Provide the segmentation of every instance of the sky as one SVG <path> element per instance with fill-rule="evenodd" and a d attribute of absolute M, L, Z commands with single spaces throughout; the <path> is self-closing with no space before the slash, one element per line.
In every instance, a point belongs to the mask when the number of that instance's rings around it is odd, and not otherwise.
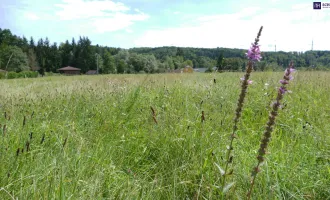
<path fill-rule="evenodd" d="M 104 46 L 127 48 L 140 47 L 153 47 L 168 46 L 214 48 L 219 47 L 248 49 L 256 36 L 261 24 L 264 28 L 260 39 L 261 51 L 274 51 L 276 46 L 276 51 L 304 51 L 311 50 L 313 44 L 313 50 L 330 50 L 330 8 L 323 8 L 319 10 L 313 10 L 313 1 L 305 0 L 235 0 L 117 0 L 0 0 L 0 28 L 11 30 L 13 34 L 29 38 L 33 36 L 35 40 L 48 37 L 51 42 L 64 42 L 73 38 L 77 39 L 81 36 L 88 36 L 94 46 L 98 44 Z"/>

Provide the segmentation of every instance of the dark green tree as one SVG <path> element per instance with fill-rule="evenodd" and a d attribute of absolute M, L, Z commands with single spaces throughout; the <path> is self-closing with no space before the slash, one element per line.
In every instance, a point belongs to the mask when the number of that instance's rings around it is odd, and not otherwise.
<path fill-rule="evenodd" d="M 126 68 L 126 64 L 124 60 L 119 60 L 117 67 L 117 73 L 122 74 L 124 73 Z"/>
<path fill-rule="evenodd" d="M 219 72 L 222 72 L 224 70 L 223 67 L 223 62 L 224 58 L 223 55 L 223 51 L 221 51 L 218 57 L 216 67 Z"/>
<path fill-rule="evenodd" d="M 62 62 L 61 66 L 63 67 L 70 66 L 76 66 L 74 65 L 73 65 L 73 61 L 74 55 L 72 51 L 72 49 L 73 49 L 71 44 L 70 44 L 68 40 L 66 40 L 66 42 L 61 44 L 59 49 L 60 49 L 61 56 L 62 60 Z"/>
<path fill-rule="evenodd" d="M 164 68 L 167 70 L 173 70 L 175 68 L 173 60 L 173 58 L 169 56 L 168 55 L 165 59 L 164 64 Z"/>
<path fill-rule="evenodd" d="M 40 74 L 44 75 L 46 71 L 46 56 L 44 44 L 44 40 L 41 38 L 40 38 L 37 43 L 36 50 L 36 54 L 38 63 L 40 68 L 39 71 Z"/>
<path fill-rule="evenodd" d="M 50 66 L 50 68 L 49 66 L 51 72 L 57 72 L 57 68 L 58 69 L 62 67 L 62 61 L 61 54 L 58 48 L 57 43 L 53 43 L 53 46 L 52 44 L 49 50 L 49 62 L 48 62 Z"/>
<path fill-rule="evenodd" d="M 135 73 L 139 72 L 143 70 L 144 66 L 143 56 L 140 54 L 135 53 L 131 53 L 129 57 L 129 61 L 128 63 L 134 71 Z"/>
<path fill-rule="evenodd" d="M 158 63 L 154 55 L 150 54 L 152 55 L 145 55 L 144 58 L 144 66 L 143 70 L 147 73 L 155 73 L 157 71 L 158 67 Z"/>
<path fill-rule="evenodd" d="M 34 37 L 30 37 L 29 46 L 29 48 L 35 50 L 35 42 L 33 38 Z"/>
<path fill-rule="evenodd" d="M 184 54 L 183 49 L 178 47 L 177 49 L 176 56 L 179 56 L 184 57 Z"/>
<path fill-rule="evenodd" d="M 28 51 L 27 55 L 28 59 L 28 65 L 31 71 L 36 71 L 40 69 L 39 67 L 39 63 L 38 63 L 36 55 L 33 49 L 34 48 L 30 48 Z"/>
<path fill-rule="evenodd" d="M 116 70 L 115 61 L 114 57 L 109 53 L 111 52 L 106 51 L 103 57 L 103 64 L 102 73 L 106 74 L 115 73 Z"/>
<path fill-rule="evenodd" d="M 26 54 L 20 48 L 16 46 L 7 46 L 3 48 L 2 48 L 0 52 L 0 57 L 2 65 L 1 67 L 5 70 L 10 71 L 19 72 L 29 70 L 28 62 L 28 58 Z"/>
<path fill-rule="evenodd" d="M 91 41 L 87 38 L 89 37 L 80 37 L 80 38 L 77 45 L 78 56 L 76 59 L 76 67 L 80 68 L 82 73 L 84 73 L 88 71 L 90 69 L 96 69 L 95 63 L 95 53 L 91 45 Z"/>

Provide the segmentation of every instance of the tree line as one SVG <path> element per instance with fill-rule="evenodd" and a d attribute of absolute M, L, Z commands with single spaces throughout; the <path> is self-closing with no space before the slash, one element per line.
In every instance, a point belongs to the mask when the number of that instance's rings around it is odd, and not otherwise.
<path fill-rule="evenodd" d="M 245 57 L 246 50 L 241 49 L 219 48 L 182 48 L 176 47 L 138 48 L 125 49 L 96 45 L 92 45 L 91 40 L 87 37 L 80 37 L 77 41 L 73 38 L 64 42 L 59 44 L 50 42 L 48 38 L 41 38 L 35 41 L 33 37 L 29 38 L 16 36 L 8 29 L 0 29 L 0 69 L 14 72 L 33 71 L 37 71 L 41 74 L 45 74 L 45 72 L 52 72 L 56 73 L 58 69 L 66 66 L 70 66 L 80 68 L 82 73 L 92 70 L 98 69 L 100 73 L 108 74 L 111 73 L 159 73 L 182 68 L 188 66 L 195 68 L 206 68 L 211 72 L 215 66 L 221 71 L 241 71 L 245 69 L 246 62 Z M 281 70 L 288 65 L 291 60 L 294 62 L 296 67 L 330 69 L 330 51 L 285 52 L 280 51 L 278 52 L 262 52 L 263 60 L 256 65 L 256 70 Z"/>

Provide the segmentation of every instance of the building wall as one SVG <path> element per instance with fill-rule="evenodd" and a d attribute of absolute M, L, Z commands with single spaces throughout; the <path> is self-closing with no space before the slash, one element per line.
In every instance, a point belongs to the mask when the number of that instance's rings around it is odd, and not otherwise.
<path fill-rule="evenodd" d="M 62 71 L 63 74 L 68 75 L 80 75 L 80 71 Z"/>

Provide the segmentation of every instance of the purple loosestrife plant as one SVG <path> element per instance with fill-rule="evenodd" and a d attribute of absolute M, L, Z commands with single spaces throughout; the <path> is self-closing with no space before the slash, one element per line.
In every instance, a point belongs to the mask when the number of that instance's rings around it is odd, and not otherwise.
<path fill-rule="evenodd" d="M 265 158 L 263 157 L 265 156 L 267 147 L 271 137 L 271 133 L 273 129 L 275 123 L 275 119 L 278 114 L 278 111 L 280 107 L 281 103 L 280 103 L 283 98 L 284 94 L 287 92 L 289 92 L 286 87 L 289 83 L 289 81 L 293 79 L 292 74 L 295 70 L 293 67 L 292 61 L 289 66 L 285 71 L 283 79 L 279 81 L 281 85 L 278 90 L 277 97 L 275 101 L 272 105 L 272 110 L 269 115 L 267 125 L 266 123 L 264 134 L 263 132 L 263 137 L 261 141 L 260 146 L 258 153 L 257 159 L 258 161 L 257 166 L 253 168 L 251 176 L 252 179 L 250 183 L 250 188 L 247 194 L 247 198 L 249 199 L 251 198 L 251 194 L 254 186 L 255 180 L 257 175 L 260 170 L 260 166 L 263 162 Z"/>
<path fill-rule="evenodd" d="M 241 92 L 237 103 L 237 107 L 235 113 L 234 123 L 232 133 L 230 139 L 229 145 L 227 148 L 226 161 L 225 168 L 222 173 L 223 177 L 222 184 L 222 188 L 225 188 L 226 180 L 226 176 L 232 172 L 228 173 L 227 174 L 228 170 L 229 164 L 232 163 L 233 157 L 231 153 L 233 149 L 233 142 L 235 137 L 236 139 L 236 133 L 238 128 L 237 125 L 239 120 L 241 116 L 243 106 L 245 97 L 247 92 L 247 88 L 249 84 L 252 84 L 252 82 L 249 78 L 251 73 L 253 69 L 253 64 L 254 66 L 255 62 L 260 60 L 261 58 L 260 51 L 258 43 L 260 38 L 263 27 L 264 26 L 261 26 L 257 36 L 255 39 L 255 41 L 250 48 L 246 54 L 246 55 L 248 59 L 248 63 L 244 77 L 241 78 Z"/>
<path fill-rule="evenodd" d="M 262 57 L 261 57 L 259 45 L 255 43 L 254 44 L 253 42 L 251 47 L 246 54 L 246 55 L 250 61 L 260 61 Z"/>

